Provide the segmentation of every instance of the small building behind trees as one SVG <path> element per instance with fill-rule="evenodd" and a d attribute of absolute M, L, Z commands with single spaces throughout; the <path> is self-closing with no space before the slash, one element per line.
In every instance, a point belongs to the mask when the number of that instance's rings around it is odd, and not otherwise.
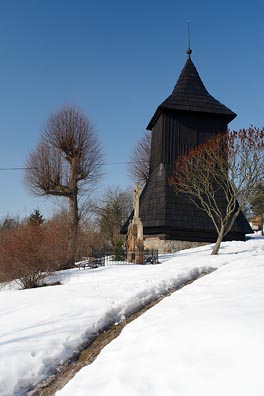
<path fill-rule="evenodd" d="M 191 50 L 187 49 L 188 58 L 171 95 L 158 106 L 147 127 L 152 133 L 149 176 L 140 197 L 140 217 L 143 223 L 144 231 L 145 246 L 149 248 L 158 248 L 164 251 L 170 251 L 205 242 L 216 242 L 217 236 L 213 223 L 206 213 L 200 210 L 183 195 L 176 195 L 168 180 L 174 170 L 175 162 L 180 155 L 188 153 L 190 149 L 204 143 L 211 137 L 227 130 L 229 123 L 237 116 L 234 112 L 221 103 L 208 93 L 191 59 Z M 241 212 L 231 230 L 226 236 L 224 240 L 245 240 L 245 234 L 252 232 L 251 228 L 244 216 Z M 120 233 L 126 233 L 129 222 L 131 216 L 122 228 Z M 220 194 L 218 198 L 221 202 L 223 198 Z M 225 205 L 224 199 L 219 205 Z"/>
<path fill-rule="evenodd" d="M 253 230 L 256 231 L 260 231 L 263 236 L 264 234 L 264 212 L 257 215 L 250 217 L 249 221 Z"/>

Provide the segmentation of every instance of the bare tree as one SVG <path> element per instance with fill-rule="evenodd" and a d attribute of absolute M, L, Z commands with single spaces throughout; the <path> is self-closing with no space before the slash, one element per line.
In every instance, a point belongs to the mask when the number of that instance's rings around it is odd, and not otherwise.
<path fill-rule="evenodd" d="M 254 215 L 259 215 L 264 214 L 264 180 L 261 182 L 260 180 L 257 184 L 255 188 L 252 192 L 252 195 L 250 199 L 250 203 L 251 209 Z"/>
<path fill-rule="evenodd" d="M 259 181 L 264 179 L 264 129 L 259 130 L 258 128 L 252 127 L 250 129 L 223 133 L 211 138 L 205 143 L 193 149 L 186 155 L 182 156 L 176 161 L 174 175 L 170 178 L 170 182 L 174 187 L 176 193 L 185 193 L 195 206 L 202 210 L 209 216 L 213 223 L 218 235 L 212 254 L 217 254 L 219 250 L 221 242 L 226 234 L 230 231 L 236 219 L 240 213 L 248 203 L 252 192 Z M 223 205 L 223 199 L 218 200 L 219 194 L 223 196 L 225 204 Z"/>
<path fill-rule="evenodd" d="M 20 222 L 19 217 L 11 217 L 8 215 L 1 219 L 0 220 L 0 231 L 8 229 L 14 229 L 18 226 Z"/>
<path fill-rule="evenodd" d="M 41 196 L 51 196 L 64 197 L 69 200 L 71 217 L 71 236 L 68 248 L 69 254 L 69 264 L 73 264 L 77 245 L 79 217 L 78 204 L 79 200 L 83 193 L 87 191 L 92 184 L 97 181 L 101 173 L 101 169 L 102 153 L 98 138 L 89 121 L 78 109 L 71 107 L 66 107 L 61 110 L 53 114 L 51 114 L 45 126 L 37 146 L 29 155 L 26 162 L 26 167 L 25 182 L 30 191 Z"/>
<path fill-rule="evenodd" d="M 150 158 L 151 150 L 151 131 L 146 131 L 143 137 L 139 139 L 134 148 L 130 156 L 130 161 L 128 171 L 130 176 L 132 180 L 138 181 L 142 184 L 146 184 L 145 183 L 149 175 Z"/>
<path fill-rule="evenodd" d="M 252 213 L 259 218 L 260 224 L 261 234 L 264 235 L 264 180 L 261 181 L 263 182 L 259 181 L 252 193 L 250 200 L 250 205 L 251 213 Z"/>
<path fill-rule="evenodd" d="M 122 226 L 131 212 L 133 205 L 133 198 L 132 194 L 130 190 L 121 190 L 119 186 L 112 188 L 108 188 L 104 194 L 100 205 L 97 205 L 96 210 L 99 228 L 101 232 L 114 247 L 118 243 L 123 242 L 122 238 L 120 234 L 120 230 Z"/>
<path fill-rule="evenodd" d="M 89 216 L 82 213 L 79 223 L 78 237 L 78 241 L 76 251 L 76 260 L 78 260 L 85 256 L 89 256 L 92 250 L 96 248 L 97 249 L 103 248 L 106 244 L 106 240 L 102 234 L 98 231 L 98 227 L 94 224 L 94 220 L 91 216 L 91 209 L 89 209 Z M 60 247 L 65 250 L 65 245 L 70 238 L 70 228 L 71 218 L 69 208 L 64 206 L 56 209 L 57 210 L 53 212 L 53 216 L 46 221 L 47 226 L 55 231 L 56 231 L 57 244 L 59 249 Z M 65 268 L 65 263 L 62 262 L 61 270 Z"/>

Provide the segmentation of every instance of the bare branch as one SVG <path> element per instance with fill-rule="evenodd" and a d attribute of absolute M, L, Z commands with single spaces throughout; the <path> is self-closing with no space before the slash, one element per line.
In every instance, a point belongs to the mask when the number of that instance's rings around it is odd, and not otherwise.
<path fill-rule="evenodd" d="M 131 163 L 129 165 L 129 175 L 131 178 L 133 180 L 141 182 L 143 184 L 145 183 L 149 175 L 150 156 L 151 150 L 151 133 L 148 131 L 146 131 L 143 137 L 139 139 L 134 148 L 130 156 Z"/>
<path fill-rule="evenodd" d="M 217 248 L 212 252 L 217 253 L 222 239 L 231 229 L 240 212 L 245 208 L 249 201 L 253 190 L 259 181 L 264 179 L 264 129 L 260 129 L 252 127 L 246 130 L 244 130 L 223 133 L 211 138 L 205 143 L 193 149 L 186 155 L 182 156 L 176 161 L 174 174 L 170 179 L 171 186 L 173 185 L 176 193 L 185 193 L 194 204 L 208 215 L 212 221 L 218 234 Z M 222 197 L 224 197 L 224 206 Z"/>

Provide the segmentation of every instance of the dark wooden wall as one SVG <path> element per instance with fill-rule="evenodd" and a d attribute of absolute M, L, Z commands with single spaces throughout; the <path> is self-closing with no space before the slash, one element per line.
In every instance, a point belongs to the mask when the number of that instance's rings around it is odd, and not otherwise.
<path fill-rule="evenodd" d="M 219 116 L 208 114 L 181 112 L 177 113 L 173 112 L 163 112 L 160 116 L 152 130 L 151 161 L 150 166 L 150 172 L 154 171 L 161 163 L 171 166 L 174 166 L 175 160 L 182 154 L 187 154 L 190 149 L 206 141 L 211 136 L 220 132 L 226 131 L 228 122 L 225 116 Z"/>

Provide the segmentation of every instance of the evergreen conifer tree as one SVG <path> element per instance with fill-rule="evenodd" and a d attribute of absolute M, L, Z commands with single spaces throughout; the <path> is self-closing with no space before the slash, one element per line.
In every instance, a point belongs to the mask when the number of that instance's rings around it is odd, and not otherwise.
<path fill-rule="evenodd" d="M 39 225 L 43 224 L 45 220 L 38 209 L 35 209 L 31 214 L 26 222 L 30 225 Z"/>

